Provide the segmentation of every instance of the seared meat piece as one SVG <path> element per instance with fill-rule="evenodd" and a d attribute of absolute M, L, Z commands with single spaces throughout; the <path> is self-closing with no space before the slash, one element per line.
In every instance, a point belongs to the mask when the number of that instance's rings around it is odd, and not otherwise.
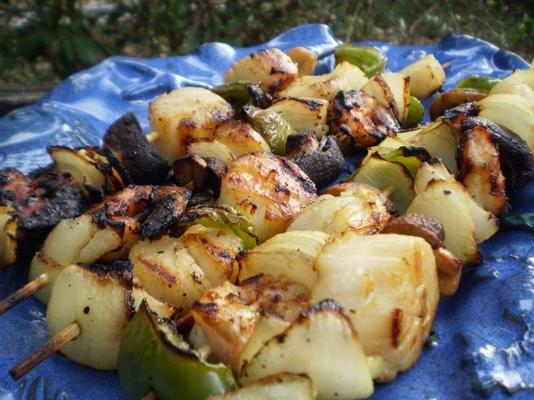
<path fill-rule="evenodd" d="M 92 208 L 89 212 L 96 223 L 101 227 L 110 226 L 122 232 L 126 229 L 133 234 L 141 233 L 144 238 L 154 238 L 162 233 L 176 221 L 186 208 L 190 193 L 187 189 L 174 186 L 133 186 L 133 185 L 116 194 L 108 197 L 100 204 Z"/>
<path fill-rule="evenodd" d="M 357 147 L 366 148 L 377 144 L 388 136 L 394 135 L 399 131 L 400 127 L 398 122 L 390 111 L 384 107 L 374 98 L 361 91 L 340 91 L 329 105 L 327 121 L 330 129 L 330 133 L 334 135 L 340 139 L 341 143 L 346 142 L 347 137 Z"/>
<path fill-rule="evenodd" d="M 17 170 L 11 169 L 0 170 L 0 202 L 15 209 L 18 220 L 18 227 L 27 230 L 45 230 L 55 225 L 62 219 L 76 217 L 84 211 L 86 203 L 76 181 L 68 174 L 59 174 L 48 172 L 43 173 L 31 181 Z"/>

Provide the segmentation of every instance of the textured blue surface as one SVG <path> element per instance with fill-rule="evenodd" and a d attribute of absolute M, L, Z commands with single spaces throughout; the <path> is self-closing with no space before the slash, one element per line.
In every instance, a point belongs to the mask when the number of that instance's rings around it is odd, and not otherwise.
<path fill-rule="evenodd" d="M 374 399 L 469 399 L 483 396 L 493 399 L 507 398 L 512 391 L 512 399 L 534 399 L 534 334 L 534 233 L 519 231 L 502 231 L 482 246 L 485 263 L 465 273 L 460 291 L 454 298 L 442 300 L 436 323 L 437 341 L 426 349 L 414 368 L 403 374 L 393 383 L 378 386 Z M 14 112 L 0 120 L 0 167 L 13 166 L 26 172 L 50 162 L 44 147 L 51 144 L 75 146 L 98 143 L 107 126 L 124 112 L 134 111 L 147 131 L 147 103 L 161 92 L 183 85 L 211 85 L 220 83 L 224 72 L 235 60 L 259 48 L 276 47 L 287 49 L 298 45 L 307 47 L 324 56 L 317 70 L 324 72 L 333 65 L 332 55 L 327 55 L 337 42 L 328 28 L 321 25 L 299 26 L 262 45 L 249 48 L 235 48 L 219 43 L 205 44 L 189 56 L 154 59 L 138 59 L 123 57 L 113 57 L 64 81 L 47 97 L 34 105 Z M 15 384 L 6 372 L 21 356 L 38 347 L 47 337 L 46 323 L 43 316 L 44 309 L 35 299 L 30 299 L 0 318 L 0 399 L 122 399 L 123 395 L 114 373 L 95 371 L 73 363 L 59 355 L 52 357 Z M 503 77 L 516 68 L 527 68 L 527 63 L 519 57 L 477 39 L 462 35 L 450 35 L 436 45 L 416 46 L 401 46 L 384 43 L 370 42 L 383 50 L 389 58 L 388 69 L 396 71 L 427 53 L 433 53 L 441 63 L 452 62 L 447 70 L 447 87 L 453 86 L 462 77 L 474 73 Z M 3 297 L 25 282 L 28 261 L 0 272 L 0 296 Z M 514 198 L 514 211 L 534 211 L 534 184 Z"/>

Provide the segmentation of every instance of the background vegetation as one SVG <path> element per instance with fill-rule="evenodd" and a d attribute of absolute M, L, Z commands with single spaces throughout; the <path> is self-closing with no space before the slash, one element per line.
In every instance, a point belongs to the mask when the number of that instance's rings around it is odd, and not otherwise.
<path fill-rule="evenodd" d="M 331 1 L 297 0 L 264 1 L 258 0 L 202 0 L 192 1 L 178 0 L 74 1 L 56 0 L 10 1 L 0 0 L 0 82 L 38 82 L 58 80 L 109 55 L 122 54 L 141 56 L 155 56 L 186 53 L 207 41 L 222 41 L 237 45 L 247 45 L 263 41 L 295 25 L 312 22 L 322 22 L 330 25 L 340 39 L 347 41 L 374 39 L 405 43 L 421 43 L 435 41 L 450 32 L 464 32 L 486 39 L 500 46 L 517 52 L 530 60 L 534 55 L 534 1 L 468 0 L 371 0 L 355 1 L 339 0 Z"/>

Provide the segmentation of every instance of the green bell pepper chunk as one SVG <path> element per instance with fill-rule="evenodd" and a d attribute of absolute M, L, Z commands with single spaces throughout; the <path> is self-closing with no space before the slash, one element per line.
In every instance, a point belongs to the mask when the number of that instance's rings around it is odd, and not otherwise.
<path fill-rule="evenodd" d="M 178 220 L 175 227 L 178 230 L 174 232 L 178 236 L 182 233 L 190 226 L 194 224 L 200 224 L 206 227 L 226 229 L 231 229 L 233 233 L 243 241 L 244 248 L 248 250 L 256 246 L 258 241 L 255 226 L 231 207 L 218 205 L 207 205 L 189 208 Z"/>
<path fill-rule="evenodd" d="M 459 81 L 456 87 L 459 88 L 465 88 L 474 89 L 482 92 L 487 93 L 501 80 L 489 77 L 476 75 L 471 75 Z"/>
<path fill-rule="evenodd" d="M 224 393 L 233 388 L 235 383 L 231 370 L 223 364 L 211 364 L 201 360 L 196 352 L 190 348 L 177 331 L 170 324 L 160 321 L 156 315 L 151 312 L 144 301 L 138 312 L 126 328 L 121 343 L 118 359 L 118 372 L 120 382 L 129 399 L 141 399 L 153 390 L 159 400 L 202 400 L 211 395 Z"/>
<path fill-rule="evenodd" d="M 404 124 L 404 127 L 409 128 L 415 127 L 416 125 L 420 123 L 423 118 L 425 110 L 421 102 L 415 96 L 410 96 L 409 103 L 409 108 L 408 115 Z"/>
<path fill-rule="evenodd" d="M 384 71 L 387 60 L 385 54 L 378 49 L 373 47 L 361 47 L 348 44 L 339 46 L 335 50 L 335 55 L 336 65 L 344 61 L 346 61 L 358 67 L 370 78 L 379 73 Z"/>
<path fill-rule="evenodd" d="M 397 149 L 385 148 L 381 148 L 379 147 L 377 152 L 382 159 L 391 162 L 401 164 L 409 171 L 412 176 L 414 176 L 421 165 L 431 157 L 425 149 L 416 147 L 403 146 Z"/>
<path fill-rule="evenodd" d="M 211 90 L 223 98 L 231 104 L 234 111 L 237 116 L 242 116 L 243 112 L 243 107 L 247 104 L 251 104 L 263 107 L 268 107 L 272 101 L 272 97 L 266 92 L 259 85 L 252 82 L 242 81 L 237 82 L 230 82 L 216 87 Z"/>
<path fill-rule="evenodd" d="M 277 112 L 264 110 L 251 106 L 245 106 L 245 112 L 253 128 L 259 132 L 266 141 L 273 152 L 278 155 L 286 155 L 286 147 L 287 137 L 295 132 L 286 120 Z"/>

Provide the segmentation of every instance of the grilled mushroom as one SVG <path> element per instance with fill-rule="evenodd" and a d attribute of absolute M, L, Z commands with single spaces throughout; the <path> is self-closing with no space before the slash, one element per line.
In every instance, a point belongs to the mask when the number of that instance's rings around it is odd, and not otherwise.
<path fill-rule="evenodd" d="M 434 218 L 427 215 L 419 214 L 407 214 L 390 221 L 383 231 L 383 233 L 398 234 L 421 237 L 427 241 L 432 247 L 436 263 L 440 292 L 443 295 L 449 296 L 454 294 L 457 290 L 459 286 L 462 270 L 462 263 L 448 250 L 444 247 L 445 232 L 441 223 Z"/>
<path fill-rule="evenodd" d="M 291 154 L 287 154 L 310 178 L 318 187 L 322 187 L 337 178 L 344 168 L 345 164 L 345 160 L 341 151 L 335 139 L 331 136 L 322 138 L 320 142 L 314 137 L 312 133 L 303 132 L 296 135 L 290 135 L 286 144 L 286 151 L 291 150 Z M 295 137 L 290 140 L 291 136 Z"/>
<path fill-rule="evenodd" d="M 137 184 L 159 184 L 165 181 L 168 170 L 167 160 L 147 138 L 143 135 L 141 127 L 137 119 L 133 113 L 127 113 L 115 121 L 108 129 L 103 139 L 103 148 L 110 151 L 122 165 L 126 171 L 132 183 Z"/>
<path fill-rule="evenodd" d="M 174 178 L 176 183 L 180 186 L 186 187 L 196 192 L 204 192 L 215 198 L 219 196 L 222 175 L 226 172 L 226 164 L 218 158 L 204 158 L 196 154 L 191 154 L 177 159 L 174 163 Z"/>

